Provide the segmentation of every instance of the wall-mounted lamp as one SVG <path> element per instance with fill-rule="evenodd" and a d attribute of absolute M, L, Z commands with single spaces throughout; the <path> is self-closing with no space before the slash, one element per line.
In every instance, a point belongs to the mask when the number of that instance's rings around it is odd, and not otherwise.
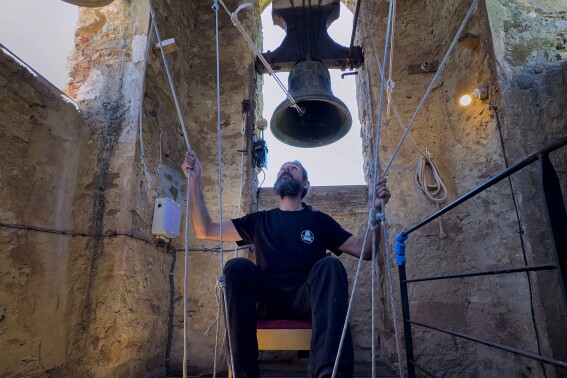
<path fill-rule="evenodd" d="M 488 97 L 488 89 L 484 87 L 480 87 L 473 90 L 472 94 L 468 94 L 462 95 L 459 99 L 459 104 L 464 107 L 468 106 L 474 102 L 481 100 L 486 100 Z"/>

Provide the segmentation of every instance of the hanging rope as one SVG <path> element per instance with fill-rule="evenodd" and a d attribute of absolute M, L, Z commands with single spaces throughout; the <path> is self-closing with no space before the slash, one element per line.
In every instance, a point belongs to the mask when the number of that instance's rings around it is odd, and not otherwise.
<path fill-rule="evenodd" d="M 145 153 L 145 149 L 143 135 L 143 102 L 145 91 L 145 81 L 147 68 L 149 59 L 149 50 L 151 43 L 151 37 L 149 32 L 148 35 L 145 54 L 145 58 L 142 79 L 142 83 L 141 87 L 139 113 L 138 121 L 139 131 L 140 153 L 140 157 L 142 165 L 148 184 L 151 189 L 153 178 L 148 168 Z M 153 26 L 153 20 L 150 20 L 150 30 Z"/>
<path fill-rule="evenodd" d="M 447 198 L 447 191 L 441 175 L 438 168 L 432 160 L 428 149 L 426 147 L 426 155 L 421 157 L 416 166 L 414 177 L 414 181 L 416 185 L 426 196 L 430 200 L 435 203 L 439 211 L 441 207 L 440 203 Z M 446 234 L 444 233 L 440 217 L 437 219 L 439 227 L 439 238 L 445 238 Z M 428 183 L 428 176 L 433 181 Z"/>
<path fill-rule="evenodd" d="M 247 151 L 245 150 L 246 146 L 245 133 L 246 135 L 246 119 L 244 113 L 241 126 L 241 145 L 240 174 L 239 195 L 239 199 L 237 211 L 237 218 L 240 218 L 241 214 L 242 200 L 243 182 L 244 176 L 244 155 Z M 234 257 L 236 258 L 237 256 L 238 244 L 234 251 Z"/>
<path fill-rule="evenodd" d="M 228 303 L 227 303 L 224 273 L 223 226 L 223 199 L 222 195 L 223 191 L 222 180 L 222 151 L 221 128 L 221 111 L 220 88 L 220 60 L 219 37 L 219 18 L 218 14 L 219 8 L 218 4 L 219 0 L 215 0 L 212 8 L 215 13 L 215 26 L 216 70 L 217 117 L 217 143 L 218 165 L 219 197 L 219 220 L 220 258 L 220 269 L 219 284 L 222 288 L 224 303 L 225 319 L 228 319 Z M 236 378 L 236 372 L 234 368 L 234 361 L 232 353 L 233 349 L 229 322 L 225 321 L 226 330 L 227 329 L 231 368 L 235 378 Z M 215 359 L 214 364 L 216 365 L 216 352 L 218 341 L 219 322 L 217 322 L 215 349 Z M 239 7 L 236 13 L 246 7 L 246 5 Z M 216 377 L 216 366 L 214 368 L 214 377 Z M 217 311 L 217 319 L 220 318 L 220 313 Z"/>
<path fill-rule="evenodd" d="M 187 180 L 186 201 L 185 232 L 184 277 L 184 304 L 183 327 L 183 378 L 187 378 L 187 365 L 188 359 L 187 352 L 188 306 L 188 284 L 189 262 L 189 235 L 190 213 L 190 177 L 189 175 Z M 165 54 L 163 50 L 162 41 L 156 19 L 155 13 L 151 4 L 150 0 L 146 0 L 148 5 L 152 21 L 153 28 L 158 42 L 168 81 L 174 102 L 184 138 L 187 150 L 191 151 L 188 135 L 182 115 L 174 84 L 170 73 Z"/>
<path fill-rule="evenodd" d="M 386 84 L 387 101 L 386 118 L 389 124 L 392 98 L 392 92 L 393 94 L 395 84 L 392 79 L 393 71 L 393 61 L 395 41 L 395 31 L 396 9 L 396 0 L 389 0 L 393 2 L 392 30 L 390 43 L 389 66 L 388 80 Z"/>
<path fill-rule="evenodd" d="M 403 372 L 401 360 L 401 349 L 400 344 L 399 329 L 397 321 L 397 313 L 395 305 L 393 286 L 393 281 L 388 253 L 391 250 L 389 246 L 389 234 L 385 215 L 382 224 L 384 236 L 385 254 L 385 260 L 387 271 L 387 277 L 389 289 L 390 300 L 395 337 L 398 362 L 398 366 L 400 377 L 403 377 Z M 385 67 L 381 67 L 379 63 L 378 53 L 375 45 L 374 30 L 372 23 L 369 19 L 369 10 L 367 5 L 365 4 L 366 23 L 369 27 L 371 40 L 377 66 L 381 79 L 381 83 L 384 83 L 384 79 Z M 391 93 L 393 90 L 392 71 L 393 57 L 390 55 L 390 72 L 387 87 L 388 104 L 392 107 L 400 124 L 403 129 L 403 125 L 392 100 Z M 379 122 L 378 125 L 376 149 L 376 167 L 378 166 L 380 133 L 380 129 L 383 123 Z M 370 118 L 371 128 L 373 118 L 371 107 L 370 112 Z M 391 4 L 393 15 L 395 11 L 395 3 Z M 375 364 L 375 352 L 373 352 L 373 368 Z M 396 23 L 392 14 L 392 27 Z M 392 35 L 390 42 L 395 41 Z M 386 45 L 384 50 L 386 55 L 387 50 Z M 393 54 L 393 50 L 390 48 L 390 54 Z M 384 65 L 386 60 L 386 56 L 384 56 Z M 374 314 L 375 310 L 373 307 L 372 311 Z M 375 342 L 373 337 L 373 348 Z M 372 255 L 377 255 L 374 251 Z M 421 152 L 417 146 L 415 147 Z M 381 106 L 378 108 L 381 110 Z"/>
<path fill-rule="evenodd" d="M 457 43 L 460 36 L 474 9 L 477 4 L 478 0 L 473 0 L 469 9 L 450 45 L 449 48 L 440 64 L 438 69 L 433 78 L 408 125 L 406 130 L 394 152 L 384 171 L 384 175 L 386 175 L 390 168 L 400 149 L 402 144 L 409 132 L 429 95 L 438 79 L 443 72 L 450 55 Z"/>
<path fill-rule="evenodd" d="M 334 365 L 332 374 L 332 378 L 335 378 L 338 368 L 339 360 L 343 347 L 349 320 L 355 291 L 358 281 L 363 254 L 365 247 L 370 226 L 375 227 L 377 226 L 377 217 L 375 214 L 374 204 L 376 203 L 376 185 L 379 150 L 380 132 L 381 127 L 377 127 L 377 139 L 375 152 L 372 197 L 372 208 L 369 214 L 369 226 L 366 231 L 356 273 L 353 284 L 353 287 L 345 320 L 337 354 Z M 388 15 L 386 39 L 384 56 L 386 57 L 390 38 L 391 23 L 393 11 L 393 3 L 391 0 Z M 380 91 L 379 120 L 381 120 L 381 116 L 384 85 L 384 77 L 382 76 Z M 376 255 L 376 234 L 374 231 L 373 236 L 372 254 Z M 385 204 L 382 200 L 382 211 L 385 212 Z M 383 67 L 386 67 L 386 60 L 384 60 Z M 373 338 L 372 342 L 374 345 L 375 341 Z M 375 312 L 373 308 L 371 312 Z M 372 358 L 375 358 L 374 353 Z M 373 345 L 373 351 L 375 348 Z"/>
<path fill-rule="evenodd" d="M 253 6 L 249 3 L 241 4 L 232 14 L 222 0 L 217 0 L 222 6 L 230 17 L 232 22 L 242 35 L 247 43 L 264 66 L 269 74 L 269 75 L 273 77 L 277 84 L 282 90 L 285 94 L 291 104 L 290 107 L 292 107 L 298 111 L 299 115 L 304 115 L 304 110 L 300 108 L 285 86 L 273 70 L 267 61 L 266 61 L 261 52 L 254 43 L 238 19 L 238 14 L 241 10 Z"/>
<path fill-rule="evenodd" d="M 338 349 L 335 361 L 331 378 L 335 378 L 338 367 L 339 360 L 342 350 L 348 327 L 348 321 L 350 317 L 351 310 L 354 296 L 357 286 L 363 259 L 363 252 L 365 248 L 367 241 L 369 231 L 371 227 L 367 227 L 360 254 L 357 268 L 350 297 L 344 324 Z"/>

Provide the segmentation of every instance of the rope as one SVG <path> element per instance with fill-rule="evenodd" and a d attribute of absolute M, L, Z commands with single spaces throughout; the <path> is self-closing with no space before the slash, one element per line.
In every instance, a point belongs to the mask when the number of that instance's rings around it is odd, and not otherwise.
<path fill-rule="evenodd" d="M 398 325 L 397 310 L 395 305 L 395 301 L 393 285 L 393 281 L 390 263 L 391 258 L 388 258 L 388 251 L 392 251 L 390 244 L 388 226 L 385 216 L 382 225 L 384 232 L 385 255 L 385 259 L 387 271 L 390 300 L 394 330 L 394 334 L 396 342 L 396 348 L 398 360 L 398 368 L 400 377 L 404 377 L 402 365 L 401 350 L 399 338 L 400 338 L 399 326 Z"/>
<path fill-rule="evenodd" d="M 219 37 L 219 17 L 218 13 L 219 8 L 218 4 L 219 0 L 214 0 L 212 8 L 215 13 L 215 37 L 216 59 L 216 84 L 217 106 L 217 143 L 218 165 L 219 199 L 219 223 L 220 263 L 220 271 L 221 277 L 219 281 L 223 288 L 224 307 L 225 313 L 225 319 L 228 319 L 228 312 L 226 294 L 224 287 L 224 274 L 223 276 L 224 264 L 223 237 L 223 203 L 222 159 L 221 121 L 220 77 L 220 60 Z M 230 334 L 230 325 L 228 321 L 225 322 L 229 341 L 230 359 L 233 376 L 236 378 L 236 372 L 234 366 L 234 361 L 232 353 L 233 349 Z M 243 9 L 251 4 L 244 4 L 237 8 L 234 17 L 235 19 L 237 14 L 242 8 Z M 217 322 L 216 338 L 215 347 L 215 351 L 217 350 L 219 322 Z M 220 318 L 220 308 L 217 312 L 217 319 Z M 216 367 L 212 377 L 216 378 Z M 216 351 L 214 364 L 216 365 Z"/>
<path fill-rule="evenodd" d="M 252 6 L 251 2 L 240 5 L 232 14 L 222 0 L 217 0 L 222 6 L 230 17 L 232 22 L 235 26 L 240 32 L 249 46 L 264 66 L 269 74 L 269 75 L 273 77 L 277 84 L 282 90 L 285 94 L 291 104 L 290 107 L 292 107 L 298 111 L 299 115 L 304 115 L 304 110 L 299 107 L 299 106 L 269 64 L 263 56 L 261 52 L 254 43 L 250 37 L 244 29 L 242 25 L 238 19 L 238 14 L 241 10 Z"/>
<path fill-rule="evenodd" d="M 334 365 L 331 378 L 335 378 L 338 367 L 339 360 L 342 350 L 348 327 L 348 323 L 350 316 L 355 291 L 358 283 L 358 279 L 363 259 L 363 252 L 365 248 L 370 227 L 367 227 L 363 241 L 362 247 L 354 280 L 350 298 L 344 323 L 340 341 Z"/>
<path fill-rule="evenodd" d="M 392 79 L 393 72 L 393 64 L 394 46 L 395 30 L 396 8 L 396 0 L 391 0 L 393 4 L 392 29 L 390 45 L 389 66 L 389 71 L 387 85 L 387 107 L 386 111 L 388 124 L 390 119 L 390 113 L 392 98 L 392 93 L 394 89 L 395 84 Z"/>
<path fill-rule="evenodd" d="M 178 101 L 174 84 L 170 73 L 165 54 L 163 50 L 162 41 L 158 27 L 156 22 L 156 18 L 155 13 L 151 5 L 150 0 L 146 0 L 149 7 L 150 12 L 153 22 L 153 26 L 160 49 L 161 54 L 168 80 L 170 88 L 172 94 L 178 117 L 181 127 L 185 141 L 187 149 L 191 150 L 187 131 L 182 115 L 180 106 Z"/>
<path fill-rule="evenodd" d="M 434 76 L 423 97 L 407 127 L 407 128 L 393 154 L 384 171 L 384 175 L 386 175 L 400 149 L 402 144 L 409 132 L 429 95 L 433 89 L 435 83 L 443 72 L 450 55 L 457 43 L 460 36 L 478 1 L 479 0 L 473 0 L 469 9 L 458 30 L 453 39 L 449 48 L 440 64 L 438 69 Z"/>
<path fill-rule="evenodd" d="M 365 4 L 366 12 L 366 22 L 371 32 L 371 40 L 376 60 L 376 64 L 379 70 L 381 80 L 380 87 L 380 99 L 379 112 L 377 126 L 377 134 L 376 141 L 374 171 L 375 185 L 377 173 L 377 169 L 379 165 L 379 153 L 381 129 L 382 124 L 381 119 L 385 68 L 386 64 L 386 57 L 388 50 L 388 41 L 391 41 L 388 37 L 390 25 L 393 24 L 393 17 L 395 2 L 394 0 L 390 2 L 388 27 L 384 52 L 383 65 L 380 67 L 374 40 L 373 26 L 368 16 L 369 12 L 367 4 Z M 395 306 L 395 300 L 393 294 L 392 276 L 388 257 L 389 245 L 389 235 L 385 215 L 385 205 L 382 201 L 383 217 L 382 222 L 384 238 L 385 252 L 385 261 L 387 269 L 387 275 L 389 287 L 390 301 L 392 309 L 392 316 L 395 336 L 398 361 L 398 366 L 400 377 L 404 377 L 402 366 L 401 350 L 399 340 L 399 334 L 397 320 L 397 312 Z M 374 188 L 373 203 L 375 203 L 376 191 Z M 398 121 L 402 124 L 399 115 L 397 115 Z M 372 109 L 371 111 L 370 121 L 372 124 Z M 373 347 L 375 343 L 375 339 L 373 337 Z M 393 84 L 388 85 L 393 89 Z M 377 254 L 374 250 L 372 254 Z M 375 312 L 374 307 L 371 312 Z M 390 97 L 390 103 L 393 104 Z M 375 359 L 374 353 L 372 358 Z M 390 82 L 392 84 L 390 75 Z"/>
<path fill-rule="evenodd" d="M 190 175 L 187 179 L 186 203 L 185 232 L 184 277 L 184 304 L 183 327 L 183 378 L 187 378 L 187 369 L 188 353 L 187 349 L 188 301 L 189 245 L 190 204 Z M 191 150 L 187 130 L 182 116 L 180 107 L 173 81 L 169 69 L 163 48 L 162 41 L 157 24 L 155 13 L 151 4 L 150 0 L 146 0 L 151 16 L 153 28 L 157 38 L 168 81 L 185 141 L 187 150 Z"/>
<path fill-rule="evenodd" d="M 440 203 L 447 198 L 447 190 L 438 168 L 432 160 L 428 149 L 426 147 L 426 155 L 421 157 L 416 166 L 414 178 L 414 181 L 417 187 L 425 194 L 427 198 L 435 203 L 439 210 L 441 207 Z M 445 238 L 446 234 L 444 233 L 440 217 L 437 219 L 439 227 L 439 238 Z M 427 176 L 431 177 L 433 181 L 432 183 L 427 183 Z"/>
<path fill-rule="evenodd" d="M 138 118 L 139 126 L 140 156 L 145 175 L 147 180 L 150 187 L 153 180 L 153 178 L 148 168 L 145 153 L 145 149 L 143 137 L 143 102 L 145 91 L 145 81 L 147 68 L 149 60 L 149 48 L 151 44 L 151 36 L 149 32 L 148 34 L 145 55 L 145 59 L 142 77 L 142 83 L 140 96 L 139 119 Z M 150 29 L 152 29 L 153 21 L 154 20 L 150 20 Z"/>
<path fill-rule="evenodd" d="M 353 301 L 355 290 L 357 286 L 361 265 L 363 253 L 366 245 L 368 233 L 371 224 L 374 229 L 380 220 L 385 226 L 385 219 L 384 214 L 377 214 L 374 206 L 369 213 L 369 226 L 366 231 L 361 252 L 359 257 L 359 261 L 353 284 L 353 286 L 342 334 L 331 378 L 335 378 L 338 367 L 338 363 L 342 350 L 343 346 Z M 375 306 L 374 297 L 375 264 L 374 264 L 377 247 L 376 238 L 376 233 L 373 234 L 373 271 L 372 278 L 373 282 L 372 293 L 372 360 L 372 370 L 373 378 L 375 375 L 375 345 L 376 341 L 374 335 L 375 328 L 374 307 Z M 377 136 L 375 167 L 374 177 L 373 204 L 376 202 L 376 169 L 378 165 L 378 157 L 380 134 L 380 127 L 378 127 Z M 393 3 L 391 1 L 389 11 L 386 43 L 385 48 L 385 56 L 386 56 L 389 38 L 390 28 L 393 10 Z M 394 322 L 396 337 L 396 343 L 398 351 L 398 358 L 401 362 L 398 338 L 396 319 L 394 315 Z M 383 94 L 383 88 L 384 78 L 382 73 L 381 77 L 380 104 L 379 108 L 381 113 Z M 394 306 L 393 301 L 392 286 L 390 282 L 390 293 L 392 300 L 392 306 Z M 385 204 L 382 200 L 382 209 L 385 209 Z M 400 362 L 400 376 L 403 377 Z M 389 277 L 391 282 L 391 275 L 389 272 Z M 384 60 L 384 67 L 386 63 Z"/>
<path fill-rule="evenodd" d="M 242 198 L 243 185 L 244 171 L 243 166 L 244 168 L 244 155 L 247 151 L 245 150 L 246 144 L 245 138 L 246 130 L 246 119 L 243 113 L 243 118 L 241 126 L 241 136 L 242 134 L 241 147 L 240 174 L 239 195 L 239 199 L 237 211 L 237 218 L 240 218 L 241 214 Z M 237 256 L 238 244 L 234 251 L 234 257 L 236 258 Z"/>
<path fill-rule="evenodd" d="M 371 350 L 371 366 L 372 378 L 376 377 L 376 344 L 374 340 L 376 340 L 376 325 L 375 306 L 376 284 L 377 275 L 376 268 L 376 239 L 377 238 L 373 237 L 372 263 L 371 274 L 371 314 L 372 312 L 371 321 L 371 337 L 372 341 Z"/>

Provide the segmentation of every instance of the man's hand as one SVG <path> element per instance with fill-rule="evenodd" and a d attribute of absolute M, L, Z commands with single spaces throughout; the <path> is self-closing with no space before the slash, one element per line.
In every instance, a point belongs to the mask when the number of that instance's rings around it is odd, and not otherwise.
<path fill-rule="evenodd" d="M 188 151 L 185 155 L 185 159 L 181 167 L 186 177 L 189 178 L 189 176 L 194 177 L 200 177 L 201 175 L 202 168 L 201 164 L 199 160 L 196 156 L 193 151 Z"/>
<path fill-rule="evenodd" d="M 372 190 L 375 189 L 376 195 L 376 200 L 374 206 L 378 212 L 382 212 L 382 199 L 386 205 L 391 196 L 391 194 L 387 187 L 386 182 L 387 184 L 387 179 L 379 176 L 376 181 L 376 185 L 369 188 L 369 201 L 372 202 L 373 196 Z"/>

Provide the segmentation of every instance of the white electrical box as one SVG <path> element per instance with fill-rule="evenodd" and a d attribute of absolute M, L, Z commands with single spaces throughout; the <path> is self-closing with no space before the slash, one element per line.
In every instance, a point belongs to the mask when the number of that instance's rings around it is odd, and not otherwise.
<path fill-rule="evenodd" d="M 180 235 L 180 231 L 182 214 L 182 209 L 176 202 L 169 198 L 156 198 L 155 202 L 152 228 L 152 232 L 156 237 L 167 241 L 177 237 Z"/>

